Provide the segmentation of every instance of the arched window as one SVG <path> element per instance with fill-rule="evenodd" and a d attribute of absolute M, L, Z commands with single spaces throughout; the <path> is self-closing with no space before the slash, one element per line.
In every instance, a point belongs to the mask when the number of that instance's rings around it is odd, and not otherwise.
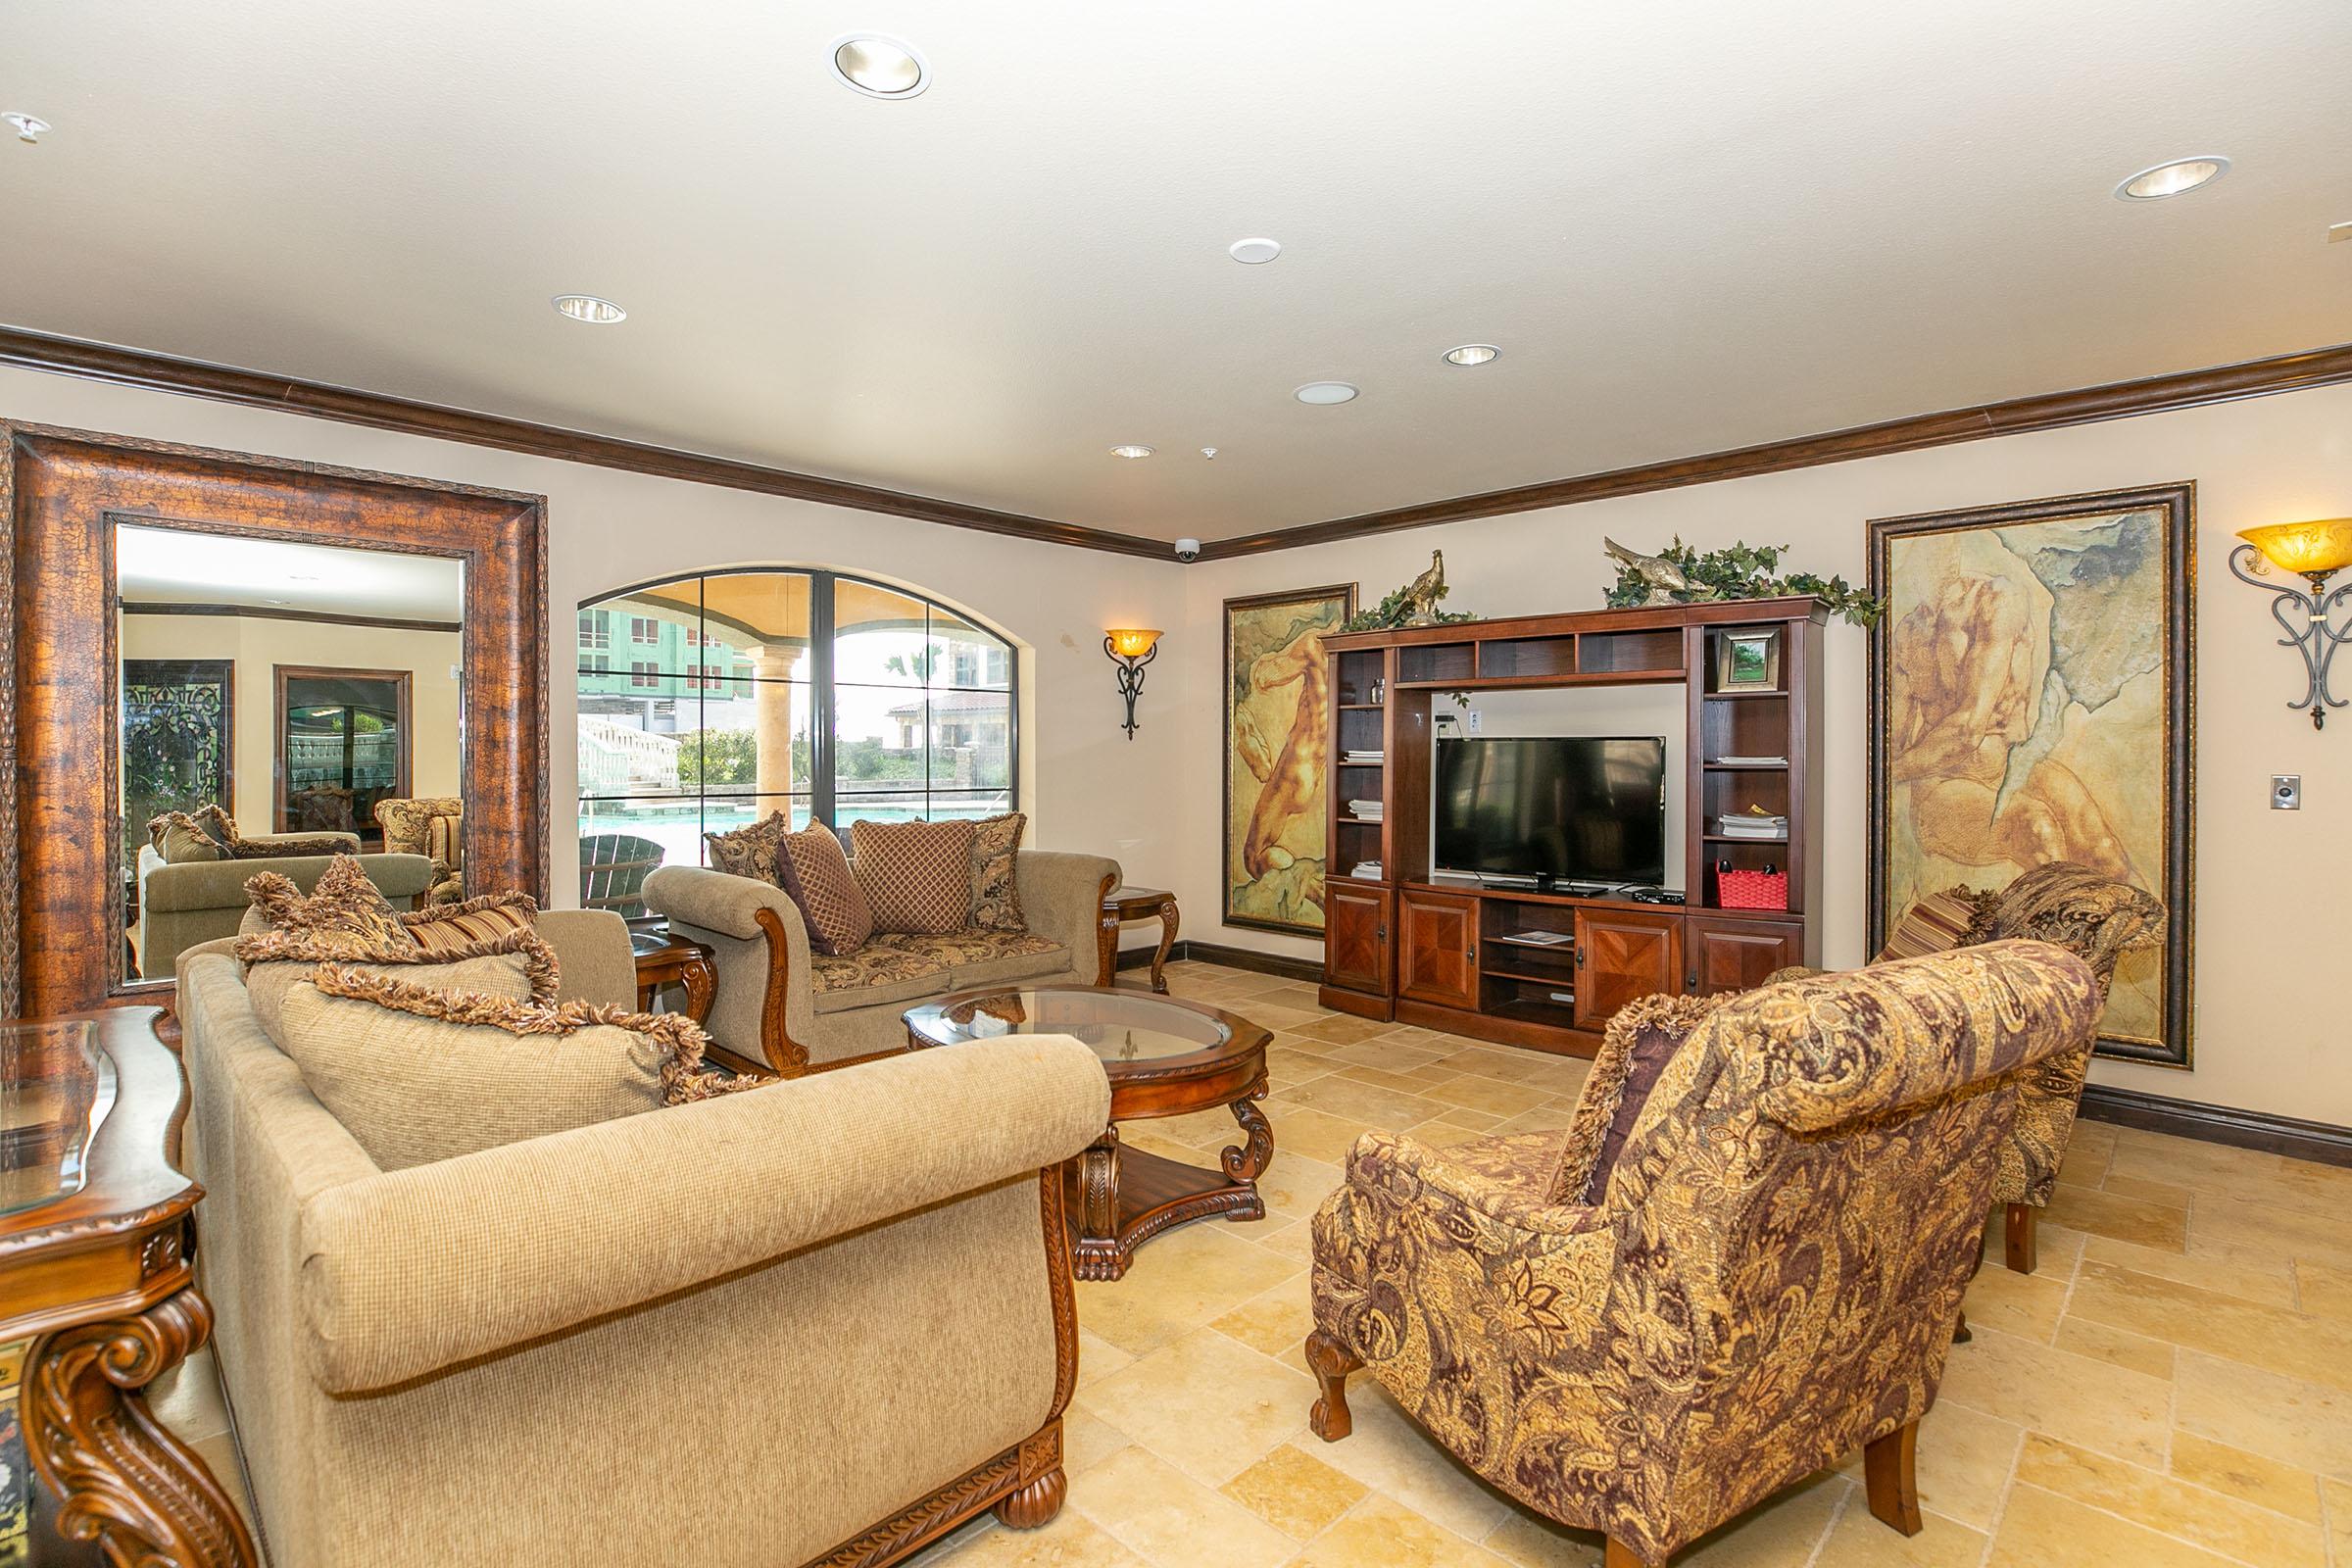
<path fill-rule="evenodd" d="M 637 587 L 582 605 L 578 612 L 578 814 L 586 903 L 605 904 L 591 866 L 648 860 L 655 846 L 663 864 L 706 864 L 703 833 L 727 831 L 786 808 L 796 828 L 817 820 L 846 832 L 851 821 L 987 816 L 1015 808 L 1018 772 L 1016 662 L 1007 640 L 943 605 L 890 586 L 829 571 L 748 569 L 693 575 Z M 633 887 L 609 886 L 610 906 L 635 914 Z"/>

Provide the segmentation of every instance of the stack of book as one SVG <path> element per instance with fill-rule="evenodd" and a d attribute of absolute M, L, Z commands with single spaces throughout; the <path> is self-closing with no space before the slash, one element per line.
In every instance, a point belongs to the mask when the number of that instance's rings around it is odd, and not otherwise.
<path fill-rule="evenodd" d="M 1751 808 L 1747 812 L 1718 816 L 1717 832 L 1728 838 L 1780 841 L 1787 839 L 1788 820 L 1786 815 L 1764 813 L 1759 808 Z"/>
<path fill-rule="evenodd" d="M 1344 752 L 1342 760 L 1344 764 L 1379 764 L 1385 760 L 1385 751 L 1377 749 L 1371 750 L 1354 750 Z"/>
<path fill-rule="evenodd" d="M 1384 818 L 1384 803 L 1377 799 L 1366 800 L 1351 800 L 1348 804 L 1351 816 L 1356 820 L 1368 822 L 1381 822 Z"/>
<path fill-rule="evenodd" d="M 1356 879 L 1374 881 L 1382 880 L 1383 874 L 1383 863 L 1376 859 L 1358 861 L 1351 869 L 1350 876 Z"/>

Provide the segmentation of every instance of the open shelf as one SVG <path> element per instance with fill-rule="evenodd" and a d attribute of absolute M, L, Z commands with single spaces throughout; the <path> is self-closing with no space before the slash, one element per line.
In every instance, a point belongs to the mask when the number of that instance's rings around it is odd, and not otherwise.
<path fill-rule="evenodd" d="M 1767 845 L 1786 845 L 1788 841 L 1786 835 L 1775 837 L 1766 837 L 1747 835 L 1732 835 L 1717 833 L 1706 833 L 1701 835 L 1702 841 L 1710 843 Z"/>
<path fill-rule="evenodd" d="M 1785 700 L 1789 694 L 1783 690 L 1759 690 L 1712 691 L 1704 693 L 1705 700 L 1712 702 L 1754 701 L 1765 700 Z"/>
<path fill-rule="evenodd" d="M 1563 1004 L 1544 998 L 1514 996 L 1488 1004 L 1482 1010 L 1491 1016 L 1509 1022 L 1528 1023 L 1558 1029 L 1574 1028 L 1575 1016 L 1573 1004 Z"/>
<path fill-rule="evenodd" d="M 1768 773 L 1785 773 L 1788 771 L 1790 764 L 1784 762 L 1773 763 L 1705 761 L 1701 764 L 1706 771 Z"/>

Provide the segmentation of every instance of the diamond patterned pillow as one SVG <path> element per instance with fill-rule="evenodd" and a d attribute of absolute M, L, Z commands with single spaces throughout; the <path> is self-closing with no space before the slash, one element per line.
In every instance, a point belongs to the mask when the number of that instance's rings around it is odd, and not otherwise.
<path fill-rule="evenodd" d="M 858 820 L 851 827 L 855 877 L 866 896 L 876 931 L 941 935 L 964 927 L 970 907 L 973 824 L 970 820 L 888 823 Z"/>
<path fill-rule="evenodd" d="M 1011 812 L 975 822 L 970 871 L 971 901 L 967 924 L 980 929 L 1025 932 L 1027 928 L 1018 894 L 1016 854 L 1025 830 L 1025 813 Z"/>
<path fill-rule="evenodd" d="M 820 824 L 780 838 L 776 861 L 779 885 L 800 908 L 813 951 L 824 956 L 837 956 L 857 953 L 872 935 L 876 924 L 866 897 L 835 836 Z"/>
<path fill-rule="evenodd" d="M 764 818 L 728 833 L 705 833 L 710 866 L 722 872 L 779 886 L 778 859 L 780 840 L 790 832 L 787 815 L 781 808 Z"/>

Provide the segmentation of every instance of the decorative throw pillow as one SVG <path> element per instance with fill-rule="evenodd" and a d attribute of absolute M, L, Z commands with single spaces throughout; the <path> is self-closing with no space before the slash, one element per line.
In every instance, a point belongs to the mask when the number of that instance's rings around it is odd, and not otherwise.
<path fill-rule="evenodd" d="M 190 818 L 224 849 L 227 858 L 294 858 L 330 855 L 350 851 L 355 845 L 351 835 L 331 832 L 280 836 L 255 841 L 242 836 L 234 819 L 216 803 L 202 808 Z"/>
<path fill-rule="evenodd" d="M 1894 927 L 1873 962 L 1883 962 L 1947 952 L 1983 939 L 1971 937 L 1971 928 L 1980 918 L 1981 896 L 1963 887 L 1924 895 L 1908 909 Z"/>
<path fill-rule="evenodd" d="M 801 910 L 812 950 L 832 957 L 858 952 L 874 933 L 874 918 L 866 899 L 835 835 L 819 824 L 800 832 L 781 836 L 776 857 L 777 882 Z"/>
<path fill-rule="evenodd" d="M 462 871 L 464 867 L 464 838 L 462 817 L 436 815 L 426 820 L 425 853 L 434 863 L 451 871 Z"/>
<path fill-rule="evenodd" d="M 152 818 L 148 824 L 151 843 L 166 862 L 172 864 L 217 860 L 226 857 L 227 850 L 187 813 L 172 810 Z"/>
<path fill-rule="evenodd" d="M 384 1170 L 407 1168 L 544 1135 L 766 1084 L 766 1078 L 722 1079 L 701 1065 L 709 1037 L 682 1014 L 649 1015 L 575 1002 L 550 1007 L 491 996 L 443 993 L 344 965 L 324 963 L 287 993 L 282 1005 L 282 1049 L 295 1060 L 311 1090 Z"/>
<path fill-rule="evenodd" d="M 969 909 L 973 824 L 970 820 L 888 822 L 860 820 L 852 823 L 854 871 L 870 906 L 875 931 L 940 935 L 964 927 Z"/>
<path fill-rule="evenodd" d="M 1728 996 L 1697 998 L 1658 995 L 1632 1002 L 1612 1016 L 1564 1141 L 1552 1190 L 1553 1202 L 1591 1205 L 1604 1198 L 1609 1177 L 1662 1072 L 1689 1036 Z"/>
<path fill-rule="evenodd" d="M 970 873 L 971 897 L 967 924 L 982 929 L 1023 932 L 1027 929 L 1017 887 L 1017 851 L 1025 830 L 1026 814 L 1017 811 L 978 820 L 974 825 Z"/>
<path fill-rule="evenodd" d="M 397 915 L 410 937 L 428 953 L 438 953 L 495 939 L 514 930 L 534 931 L 537 904 L 532 897 L 519 891 L 480 896 L 458 904 L 441 905 Z"/>
<path fill-rule="evenodd" d="M 351 964 L 360 971 L 445 993 L 478 993 L 524 1003 L 554 1004 L 559 993 L 560 975 L 555 952 L 530 929 L 510 930 L 485 941 L 431 952 L 420 948 L 371 950 L 349 939 L 270 930 L 239 938 L 234 952 L 243 964 L 248 1003 L 266 1033 L 283 1049 L 282 1001 L 294 985 L 309 980 L 322 960 Z"/>
<path fill-rule="evenodd" d="M 354 856 L 338 854 L 306 897 L 288 877 L 272 872 L 259 873 L 245 882 L 250 903 L 262 911 L 273 930 L 346 939 L 369 949 L 396 951 L 419 947 L 391 906 L 368 878 Z"/>
<path fill-rule="evenodd" d="M 779 886 L 778 861 L 781 840 L 790 832 L 789 819 L 782 809 L 745 827 L 725 833 L 705 833 L 710 867 L 725 873 Z"/>

